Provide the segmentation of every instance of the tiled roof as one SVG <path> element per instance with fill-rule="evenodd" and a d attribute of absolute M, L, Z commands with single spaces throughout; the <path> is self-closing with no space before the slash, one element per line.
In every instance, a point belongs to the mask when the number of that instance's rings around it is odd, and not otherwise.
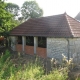
<path fill-rule="evenodd" d="M 37 36 L 52 37 L 57 37 L 55 38 L 62 37 L 80 37 L 80 22 L 79 22 L 73 18 L 69 16 L 65 13 L 63 14 L 57 15 L 45 17 L 38 18 L 30 19 L 27 21 L 18 26 L 11 31 L 10 35 L 15 36 L 20 36 L 18 35 L 25 36 Z"/>

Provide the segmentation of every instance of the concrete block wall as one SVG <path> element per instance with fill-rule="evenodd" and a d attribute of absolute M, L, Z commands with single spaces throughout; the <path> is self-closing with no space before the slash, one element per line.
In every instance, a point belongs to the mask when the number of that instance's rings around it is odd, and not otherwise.
<path fill-rule="evenodd" d="M 67 58 L 68 56 L 68 50 L 69 52 L 69 58 L 73 58 L 74 62 L 78 62 L 79 64 L 80 58 L 80 38 L 69 38 L 69 45 L 67 39 L 65 38 L 47 38 L 47 56 L 51 58 L 55 58 L 60 61 L 61 59 L 62 61 L 62 54 L 64 54 Z"/>
<path fill-rule="evenodd" d="M 80 38 L 72 38 L 74 39 L 69 39 L 70 45 L 70 53 L 73 58 L 74 62 L 80 63 Z"/>
<path fill-rule="evenodd" d="M 47 38 L 47 56 L 51 58 L 56 58 L 57 60 L 61 60 L 62 59 L 62 55 L 63 53 L 66 57 L 67 55 L 67 50 L 68 52 L 67 47 L 67 43 L 68 43 L 65 39 L 55 38 Z"/>

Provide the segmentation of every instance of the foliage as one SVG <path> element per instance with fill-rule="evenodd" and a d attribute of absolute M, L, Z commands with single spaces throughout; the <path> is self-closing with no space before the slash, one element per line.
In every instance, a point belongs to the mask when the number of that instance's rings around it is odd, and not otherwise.
<path fill-rule="evenodd" d="M 20 62 L 18 66 L 15 65 L 17 64 L 13 64 L 13 59 L 10 58 L 10 52 L 8 51 L 7 50 L 4 56 L 3 54 L 0 58 L 0 80 L 66 80 L 68 76 L 67 77 L 67 73 L 66 68 L 59 69 L 55 69 L 48 74 L 45 74 L 43 67 L 41 67 L 38 61 L 37 62 L 37 58 L 36 60 L 33 64 L 32 62 L 27 64 L 28 65 L 25 64 L 21 66 L 20 64 L 21 64 Z M 20 59 L 20 56 L 19 57 Z"/>
<path fill-rule="evenodd" d="M 38 17 L 42 16 L 43 12 L 42 9 L 39 8 L 38 4 L 34 1 L 28 1 L 24 2 L 24 3 L 21 9 L 22 15 L 23 16 L 19 17 L 20 9 L 18 5 L 13 3 L 7 3 L 3 1 L 5 0 L 0 0 L 0 35 L 3 35 L 6 39 L 6 48 L 7 46 L 8 43 L 7 43 L 9 39 L 8 38 L 11 30 L 23 22 L 25 21 L 23 20 L 29 18 L 27 17 L 35 18 L 33 17 Z"/>
<path fill-rule="evenodd" d="M 3 34 L 3 36 L 5 36 L 6 37 L 9 36 L 9 31 L 12 30 L 16 26 L 20 24 L 19 21 L 15 20 L 13 17 L 15 16 L 12 14 L 13 12 L 16 14 L 17 12 L 16 8 L 15 9 L 14 8 L 12 9 L 13 6 L 11 8 L 9 7 L 11 5 L 7 3 L 4 2 L 4 0 L 0 0 L 0 35 Z M 18 8 L 18 6 L 17 5 L 13 4 L 15 6 Z M 11 11 L 11 9 L 13 10 Z M 10 10 L 10 11 L 9 10 Z M 10 12 L 11 11 L 11 12 Z"/>
<path fill-rule="evenodd" d="M 34 1 L 28 1 L 24 2 L 21 9 L 21 13 L 24 18 L 24 19 L 31 18 L 35 18 L 39 17 L 43 15 L 43 10 L 39 8 L 38 4 Z"/>
<path fill-rule="evenodd" d="M 62 65 L 63 67 L 66 66 L 69 68 L 67 69 L 73 69 L 73 58 L 71 58 L 68 60 L 66 56 L 63 54 L 62 53 L 63 60 Z"/>
<path fill-rule="evenodd" d="M 19 15 L 19 11 L 20 9 L 18 5 L 13 3 L 7 3 L 6 8 L 5 8 L 7 12 L 9 12 L 14 15 L 14 17 L 18 16 Z"/>
<path fill-rule="evenodd" d="M 66 70 L 66 68 L 62 68 L 64 69 L 60 71 L 61 70 L 55 69 L 49 74 L 44 76 L 43 76 L 42 80 L 66 80 L 68 77 Z"/>
<path fill-rule="evenodd" d="M 5 10 L 6 3 L 3 2 L 5 1 L 0 0 L 0 32 L 7 31 L 8 25 L 9 23 L 10 25 L 10 21 L 12 17 L 12 15 L 10 13 Z"/>
<path fill-rule="evenodd" d="M 7 3 L 3 1 L 5 0 L 0 0 L 0 35 L 5 37 L 6 39 L 5 43 L 6 41 L 6 48 L 7 46 L 9 38 L 8 40 L 8 38 L 10 33 L 10 29 L 11 30 L 15 27 L 21 23 L 19 21 L 15 19 L 13 13 L 14 15 L 14 12 L 17 17 L 18 10 L 17 10 L 19 7 L 15 4 Z M 12 4 L 12 8 L 11 6 Z M 14 9 L 14 7 L 15 7 L 15 8 Z M 16 8 L 17 6 L 17 9 Z"/>
<path fill-rule="evenodd" d="M 28 1 L 24 2 L 24 4 L 22 6 L 21 10 L 22 16 L 20 17 L 19 18 L 20 8 L 17 4 L 11 3 L 7 3 L 3 1 L 5 0 L 0 0 L 0 35 L 3 34 L 3 36 L 8 37 L 9 35 L 9 31 L 11 30 L 18 25 L 23 22 L 24 22 L 24 19 L 27 19 L 29 17 L 34 18 L 42 16 L 43 12 L 42 9 L 39 8 L 38 4 L 34 1 Z"/>

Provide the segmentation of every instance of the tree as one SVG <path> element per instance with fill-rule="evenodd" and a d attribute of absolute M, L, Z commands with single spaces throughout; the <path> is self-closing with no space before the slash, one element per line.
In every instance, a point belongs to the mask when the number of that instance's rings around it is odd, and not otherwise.
<path fill-rule="evenodd" d="M 6 31 L 6 26 L 9 24 L 12 17 L 12 15 L 8 12 L 5 10 L 6 3 L 3 2 L 5 1 L 0 0 L 0 32 Z"/>
<path fill-rule="evenodd" d="M 12 17 L 14 17 L 13 14 L 12 14 L 6 10 L 6 6 L 7 4 L 2 0 L 0 0 L 0 35 L 3 35 L 6 39 L 6 47 L 8 43 L 7 43 L 9 39 L 8 37 L 9 35 L 10 30 L 12 29 L 19 24 L 18 21 L 17 21 Z"/>
<path fill-rule="evenodd" d="M 19 11 L 20 9 L 18 5 L 13 3 L 7 3 L 6 7 L 6 11 L 7 11 L 14 15 L 14 17 L 19 16 Z"/>
<path fill-rule="evenodd" d="M 43 15 L 43 10 L 40 8 L 39 8 L 38 4 L 34 1 L 27 1 L 25 2 L 24 2 L 21 8 L 21 13 L 25 20 L 26 19 L 31 18 L 35 18 L 39 17 Z"/>
<path fill-rule="evenodd" d="M 8 31 L 8 26 L 12 17 L 12 15 L 8 12 L 5 10 L 6 2 L 5 4 L 4 0 L 0 0 L 0 33 L 2 33 L 4 34 L 2 35 L 6 37 L 6 42 L 7 40 L 8 32 L 7 29 Z M 1 35 L 2 34 L 0 34 L 0 35 Z"/>
<path fill-rule="evenodd" d="M 12 3 L 5 3 L 4 1 L 0 0 L 0 32 L 8 32 L 16 26 L 19 25 L 19 21 L 16 20 L 12 17 L 14 17 L 13 12 L 15 15 L 16 16 L 17 16 L 18 10 L 17 10 L 19 7 L 15 4 L 15 5 Z M 14 9 L 13 4 L 15 6 L 16 5 L 17 7 L 16 9 L 16 6 Z M 10 8 L 9 4 L 13 6 Z M 11 11 L 11 9 L 12 9 L 12 10 Z"/>

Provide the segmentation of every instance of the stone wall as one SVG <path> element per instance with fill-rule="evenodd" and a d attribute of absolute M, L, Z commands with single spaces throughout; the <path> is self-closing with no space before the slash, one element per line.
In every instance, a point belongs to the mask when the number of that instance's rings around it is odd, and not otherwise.
<path fill-rule="evenodd" d="M 80 38 L 76 38 L 72 39 L 69 39 L 70 47 L 70 56 L 73 58 L 74 62 L 80 63 Z"/>
<path fill-rule="evenodd" d="M 67 51 L 68 53 L 67 47 L 67 43 L 68 43 L 66 39 L 52 38 L 47 38 L 47 56 L 51 58 L 55 58 L 59 60 L 63 59 L 62 58 L 62 54 L 65 54 L 63 55 L 67 56 Z"/>
<path fill-rule="evenodd" d="M 75 63 L 76 61 L 79 62 L 80 60 L 80 38 L 72 38 L 74 39 L 70 38 L 69 39 L 67 40 L 66 38 L 47 38 L 47 56 L 51 58 L 55 58 L 60 61 L 62 60 L 62 54 L 64 54 L 68 59 L 68 55 L 70 60 L 70 58 L 75 58 L 73 59 Z M 69 44 L 68 41 L 69 40 Z"/>

